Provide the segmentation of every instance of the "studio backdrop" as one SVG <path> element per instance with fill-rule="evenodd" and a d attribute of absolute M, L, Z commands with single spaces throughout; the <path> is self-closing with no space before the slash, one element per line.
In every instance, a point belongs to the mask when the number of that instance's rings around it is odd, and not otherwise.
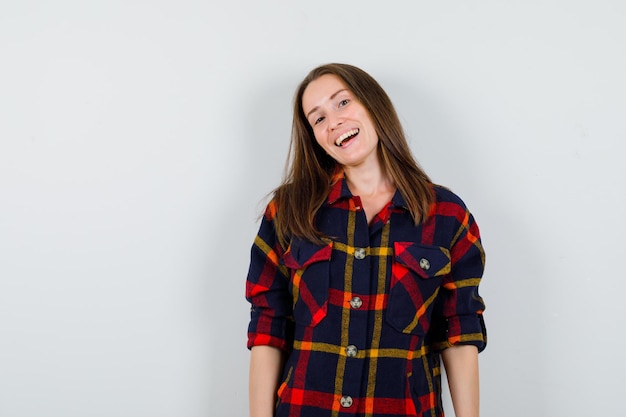
<path fill-rule="evenodd" d="M 0 415 L 4 417 L 185 417 L 246 416 L 248 407 L 246 330 L 250 311 L 243 294 L 250 249 L 267 196 L 281 179 L 289 142 L 293 93 L 300 80 L 315 66 L 330 62 L 350 63 L 366 70 L 382 84 L 396 106 L 416 157 L 433 180 L 452 189 L 465 200 L 481 228 L 488 263 L 481 287 L 489 340 L 486 351 L 480 355 L 483 417 L 626 415 L 623 394 L 626 340 L 622 334 L 626 275 L 621 264 L 625 251 L 626 154 L 626 2 L 614 0 L 472 1 L 225 1 L 159 0 L 155 1 L 1 0 L 0 13 Z"/>

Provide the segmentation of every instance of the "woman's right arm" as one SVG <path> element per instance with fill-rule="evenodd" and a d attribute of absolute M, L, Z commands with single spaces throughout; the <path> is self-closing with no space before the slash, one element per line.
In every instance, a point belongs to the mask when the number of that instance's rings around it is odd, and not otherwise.
<path fill-rule="evenodd" d="M 276 403 L 276 395 L 283 368 L 283 351 L 277 348 L 270 346 L 259 345 L 252 347 L 251 352 L 249 376 L 249 391 L 250 417 L 273 417 Z"/>
<path fill-rule="evenodd" d="M 251 252 L 251 261 L 246 286 L 246 297 L 251 304 L 251 319 L 248 330 L 248 346 L 251 350 L 249 378 L 250 417 L 274 417 L 278 388 L 282 374 L 287 353 L 291 349 L 293 342 L 292 296 L 289 290 L 289 270 L 280 262 L 284 251 L 278 242 L 273 222 L 276 211 L 274 203 L 270 202 L 265 213 Z"/>

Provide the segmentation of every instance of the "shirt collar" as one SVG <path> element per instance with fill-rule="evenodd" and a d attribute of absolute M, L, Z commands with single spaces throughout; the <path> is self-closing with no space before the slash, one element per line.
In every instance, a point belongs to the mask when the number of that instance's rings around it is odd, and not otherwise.
<path fill-rule="evenodd" d="M 348 188 L 344 173 L 342 169 L 338 168 L 335 172 L 331 180 L 331 185 L 327 201 L 329 205 L 331 205 L 342 199 L 354 197 Z"/>
<path fill-rule="evenodd" d="M 392 203 L 391 207 L 395 208 L 399 208 L 404 209 L 408 211 L 409 209 L 407 204 L 404 198 L 398 189 L 397 188 L 391 201 Z"/>
<path fill-rule="evenodd" d="M 340 200 L 352 198 L 353 196 L 348 187 L 343 170 L 338 167 L 331 180 L 331 185 L 327 201 L 327 205 L 332 205 Z M 399 208 L 408 210 L 408 205 L 399 190 L 396 190 L 392 199 L 391 208 Z"/>

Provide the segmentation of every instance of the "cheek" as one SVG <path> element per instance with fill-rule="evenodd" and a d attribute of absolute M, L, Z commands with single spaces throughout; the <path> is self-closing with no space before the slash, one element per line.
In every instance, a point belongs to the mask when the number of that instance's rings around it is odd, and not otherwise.
<path fill-rule="evenodd" d="M 318 129 L 313 129 L 313 135 L 317 144 L 323 147 L 324 145 L 323 136 L 322 132 Z"/>
<path fill-rule="evenodd" d="M 322 149 L 327 150 L 327 144 L 322 141 L 320 141 L 316 136 L 316 142 Z"/>

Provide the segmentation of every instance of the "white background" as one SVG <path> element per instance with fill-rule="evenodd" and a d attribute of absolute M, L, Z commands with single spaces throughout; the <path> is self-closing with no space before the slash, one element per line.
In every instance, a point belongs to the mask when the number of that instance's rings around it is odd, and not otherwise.
<path fill-rule="evenodd" d="M 362 67 L 380 82 L 394 101 L 418 159 L 435 181 L 448 186 L 466 201 L 481 227 L 488 260 L 481 292 L 486 302 L 489 346 L 481 356 L 482 416 L 625 416 L 624 393 L 624 249 L 626 105 L 626 3 L 620 0 L 435 1 L 253 1 L 121 1 L 0 1 L 0 417 L 169 416 L 247 416 L 247 351 L 245 347 L 248 308 L 243 292 L 250 248 L 265 195 L 279 182 L 287 150 L 294 88 L 311 68 L 326 62 L 346 62 Z"/>

